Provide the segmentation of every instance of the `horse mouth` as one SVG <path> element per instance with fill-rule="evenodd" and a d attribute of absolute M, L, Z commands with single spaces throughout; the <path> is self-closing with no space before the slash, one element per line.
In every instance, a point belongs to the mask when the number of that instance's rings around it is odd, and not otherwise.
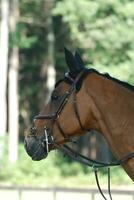
<path fill-rule="evenodd" d="M 32 159 L 33 160 L 35 161 L 39 161 L 47 157 L 47 152 L 45 147 L 43 143 L 42 145 L 42 141 L 33 137 L 25 137 L 24 142 L 24 146 L 27 153 Z"/>

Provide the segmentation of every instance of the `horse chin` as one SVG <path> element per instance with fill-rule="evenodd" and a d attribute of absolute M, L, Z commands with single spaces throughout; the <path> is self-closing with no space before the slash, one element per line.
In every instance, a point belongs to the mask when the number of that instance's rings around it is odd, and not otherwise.
<path fill-rule="evenodd" d="M 47 157 L 47 153 L 44 146 L 43 146 L 41 141 L 40 140 L 33 137 L 25 137 L 24 143 L 25 149 L 27 153 L 32 159 L 32 160 L 37 161 L 39 161 Z"/>

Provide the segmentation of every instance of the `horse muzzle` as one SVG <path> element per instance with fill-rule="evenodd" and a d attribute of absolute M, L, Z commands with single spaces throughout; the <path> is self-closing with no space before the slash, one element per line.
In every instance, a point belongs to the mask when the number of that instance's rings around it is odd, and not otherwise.
<path fill-rule="evenodd" d="M 24 142 L 24 146 L 27 153 L 32 159 L 32 160 L 37 161 L 41 160 L 47 157 L 48 153 L 44 143 L 42 142 L 43 141 L 34 137 L 25 137 Z"/>

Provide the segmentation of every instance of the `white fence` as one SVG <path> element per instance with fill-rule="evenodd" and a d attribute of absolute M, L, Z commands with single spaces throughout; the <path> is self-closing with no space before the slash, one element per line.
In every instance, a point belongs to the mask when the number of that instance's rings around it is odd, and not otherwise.
<path fill-rule="evenodd" d="M 46 188 L 26 187 L 19 187 L 13 186 L 15 187 L 0 186 L 0 200 L 101 200 L 103 199 L 100 194 L 98 190 L 99 189 L 84 189 L 76 188 L 78 189 L 66 188 L 53 187 L 51 188 Z M 134 189 L 128 190 L 121 190 L 115 189 L 111 191 L 112 193 L 113 200 L 134 200 Z M 103 190 L 104 194 L 109 198 L 108 195 L 107 190 Z"/>

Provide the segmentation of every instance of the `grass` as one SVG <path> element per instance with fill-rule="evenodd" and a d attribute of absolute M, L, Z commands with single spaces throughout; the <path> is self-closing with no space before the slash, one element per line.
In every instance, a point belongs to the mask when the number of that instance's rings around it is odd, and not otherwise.
<path fill-rule="evenodd" d="M 68 159 L 63 157 L 59 153 L 55 152 L 51 152 L 47 158 L 46 159 L 39 162 L 37 161 L 32 161 L 31 159 L 25 152 L 23 145 L 20 145 L 19 152 L 19 158 L 17 163 L 15 164 L 10 164 L 6 156 L 1 167 L 0 178 L 0 182 L 1 184 L 12 185 L 35 186 L 39 186 L 46 187 L 50 186 L 69 187 L 87 187 L 96 186 L 95 177 L 94 179 L 94 174 L 91 168 L 86 167 L 74 161 L 73 162 L 67 161 Z M 133 185 L 133 183 L 121 167 L 114 167 L 112 168 L 111 169 L 111 177 L 112 185 Z M 102 169 L 99 173 L 99 178 L 102 185 L 106 185 L 107 183 L 107 175 L 106 170 Z"/>

